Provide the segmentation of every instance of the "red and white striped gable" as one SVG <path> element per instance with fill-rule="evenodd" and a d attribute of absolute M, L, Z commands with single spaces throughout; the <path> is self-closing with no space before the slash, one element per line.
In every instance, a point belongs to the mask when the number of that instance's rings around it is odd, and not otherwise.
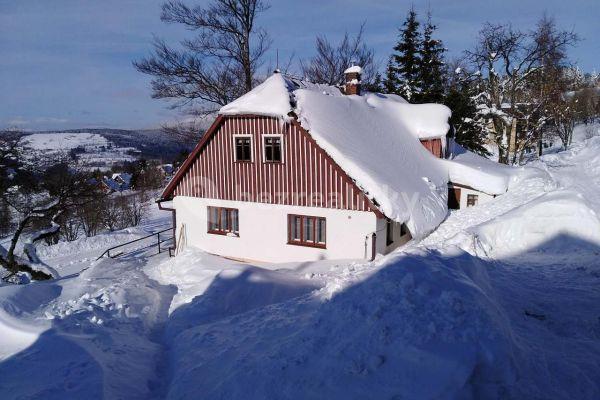
<path fill-rule="evenodd" d="M 366 195 L 326 152 L 319 146 L 305 129 L 295 119 L 285 123 L 276 118 L 252 115 L 236 115 L 226 116 L 220 115 L 190 155 L 163 193 L 162 198 L 169 199 L 178 196 L 185 196 L 286 205 L 366 211 L 372 211 L 381 214 Z M 282 134 L 283 163 L 263 162 L 263 134 Z M 236 162 L 234 155 L 234 135 L 250 135 L 252 139 L 252 162 Z"/>

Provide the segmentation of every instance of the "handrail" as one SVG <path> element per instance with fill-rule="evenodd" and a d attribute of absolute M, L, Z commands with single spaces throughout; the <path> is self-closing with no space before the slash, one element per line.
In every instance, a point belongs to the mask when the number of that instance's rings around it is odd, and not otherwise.
<path fill-rule="evenodd" d="M 161 241 L 160 238 L 160 234 L 168 231 L 172 231 L 174 229 L 171 227 L 148 235 L 137 239 L 114 246 L 105 250 L 96 260 L 103 258 L 106 254 L 110 258 L 115 258 L 124 254 L 125 253 L 121 252 L 112 256 L 110 255 L 110 251 L 136 242 L 150 238 L 157 235 L 157 243 L 159 250 L 159 254 L 161 251 L 160 244 L 173 239 L 172 237 L 165 239 Z M 154 245 L 146 246 L 151 248 Z M 140 249 L 136 249 L 136 251 Z M 170 248 L 169 251 L 170 254 Z"/>

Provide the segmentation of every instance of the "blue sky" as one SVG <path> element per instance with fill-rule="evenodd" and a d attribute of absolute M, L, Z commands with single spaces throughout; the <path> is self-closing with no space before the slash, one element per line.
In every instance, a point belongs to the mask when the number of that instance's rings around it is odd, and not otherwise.
<path fill-rule="evenodd" d="M 180 28 L 163 24 L 159 19 L 161 0 L 0 0 L 0 128 L 15 127 L 34 130 L 91 127 L 150 128 L 178 117 L 174 111 L 168 110 L 166 101 L 150 99 L 149 78 L 135 71 L 130 62 L 149 53 L 153 33 L 173 43 L 189 34 Z M 297 59 L 312 55 L 315 35 L 324 34 L 334 40 L 342 36 L 345 31 L 355 32 L 362 22 L 366 22 L 365 39 L 383 65 L 396 38 L 397 30 L 411 4 L 423 15 L 429 7 L 440 30 L 438 34 L 449 50 L 449 57 L 454 57 L 473 45 L 476 33 L 484 21 L 509 22 L 522 29 L 530 29 L 545 9 L 564 28 L 573 28 L 583 39 L 570 55 L 585 71 L 600 70 L 600 0 L 505 0 L 501 1 L 469 0 L 387 1 L 343 0 L 272 0 L 270 9 L 260 17 L 259 23 L 270 32 L 274 44 L 267 56 L 267 65 L 275 64 L 275 50 L 279 49 L 280 59 L 285 59 L 294 52 Z M 207 3 L 200 0 L 187 0 L 189 4 Z"/>

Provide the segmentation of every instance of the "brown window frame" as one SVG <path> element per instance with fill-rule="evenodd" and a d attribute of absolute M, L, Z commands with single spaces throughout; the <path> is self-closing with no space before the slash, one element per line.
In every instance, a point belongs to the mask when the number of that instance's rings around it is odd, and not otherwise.
<path fill-rule="evenodd" d="M 215 206 L 207 206 L 207 233 L 212 234 L 223 235 L 227 235 L 232 234 L 239 237 L 239 210 L 234 208 L 223 207 Z M 217 210 L 218 219 L 217 223 L 218 229 L 211 229 L 211 209 Z M 233 230 L 233 215 L 235 211 L 237 221 L 236 222 L 237 230 Z M 222 216 L 224 210 L 226 217 L 228 220 L 228 225 L 223 225 Z M 224 229 L 224 226 L 229 226 L 229 229 Z"/>
<path fill-rule="evenodd" d="M 327 222 L 325 217 L 314 216 L 293 214 L 288 214 L 288 244 L 293 245 L 326 249 L 327 241 Z M 296 218 L 300 218 L 300 238 L 298 241 L 292 237 L 292 220 Z M 313 220 L 312 227 L 312 241 L 305 240 L 304 229 L 306 220 L 311 219 Z M 324 231 L 322 235 L 324 240 L 323 242 L 317 242 L 317 227 L 322 220 L 324 224 Z"/>
<path fill-rule="evenodd" d="M 284 149 L 283 142 L 283 135 L 279 134 L 266 134 L 262 136 L 263 152 L 263 162 L 273 164 L 280 164 L 284 162 L 284 158 L 283 149 Z M 268 147 L 272 147 L 272 149 L 275 149 L 275 144 L 267 144 L 268 139 L 279 139 L 279 160 L 271 159 L 270 161 L 267 157 L 268 151 L 267 152 Z M 271 155 L 274 155 L 273 151 Z"/>
<path fill-rule="evenodd" d="M 240 163 L 249 163 L 253 162 L 253 138 L 251 135 L 243 134 L 233 135 L 233 145 L 234 161 Z M 249 151 L 248 149 L 248 154 L 243 154 L 244 150 L 242 148 L 242 155 L 247 155 L 248 158 L 242 158 L 238 157 L 238 141 L 242 141 L 240 140 L 248 141 Z M 245 144 L 241 145 L 244 146 Z"/>
<path fill-rule="evenodd" d="M 467 202 L 466 206 L 468 207 L 472 207 L 477 205 L 478 203 L 478 197 L 480 197 L 476 194 L 467 194 Z"/>

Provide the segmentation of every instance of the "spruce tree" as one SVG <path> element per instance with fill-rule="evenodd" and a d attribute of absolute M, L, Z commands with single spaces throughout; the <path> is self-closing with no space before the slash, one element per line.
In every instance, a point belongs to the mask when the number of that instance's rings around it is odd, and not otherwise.
<path fill-rule="evenodd" d="M 487 134 L 485 123 L 477 115 L 477 108 L 476 103 L 473 97 L 476 91 L 476 87 L 468 74 L 457 68 L 447 90 L 445 97 L 444 104 L 450 108 L 452 112 L 450 120 L 451 130 L 449 134 L 457 143 L 469 150 L 484 156 L 490 155 L 489 151 L 484 147 Z"/>
<path fill-rule="evenodd" d="M 397 93 L 397 82 L 396 73 L 393 64 L 391 55 L 387 62 L 386 73 L 386 77 L 383 83 L 386 93 Z"/>
<path fill-rule="evenodd" d="M 437 28 L 431 21 L 431 13 L 428 13 L 427 20 L 424 27 L 423 38 L 420 61 L 419 76 L 421 91 L 415 98 L 415 102 L 426 103 L 442 103 L 444 99 L 444 55 L 445 49 L 441 41 L 433 38 L 433 35 Z"/>
<path fill-rule="evenodd" d="M 419 28 L 420 24 L 417 19 L 417 13 L 411 8 L 400 32 L 400 36 L 398 42 L 394 48 L 394 52 L 391 57 L 387 73 L 385 85 L 389 92 L 399 94 L 409 101 L 413 100 L 420 93 L 421 89 L 419 81 L 420 54 L 422 45 L 422 40 Z"/>

